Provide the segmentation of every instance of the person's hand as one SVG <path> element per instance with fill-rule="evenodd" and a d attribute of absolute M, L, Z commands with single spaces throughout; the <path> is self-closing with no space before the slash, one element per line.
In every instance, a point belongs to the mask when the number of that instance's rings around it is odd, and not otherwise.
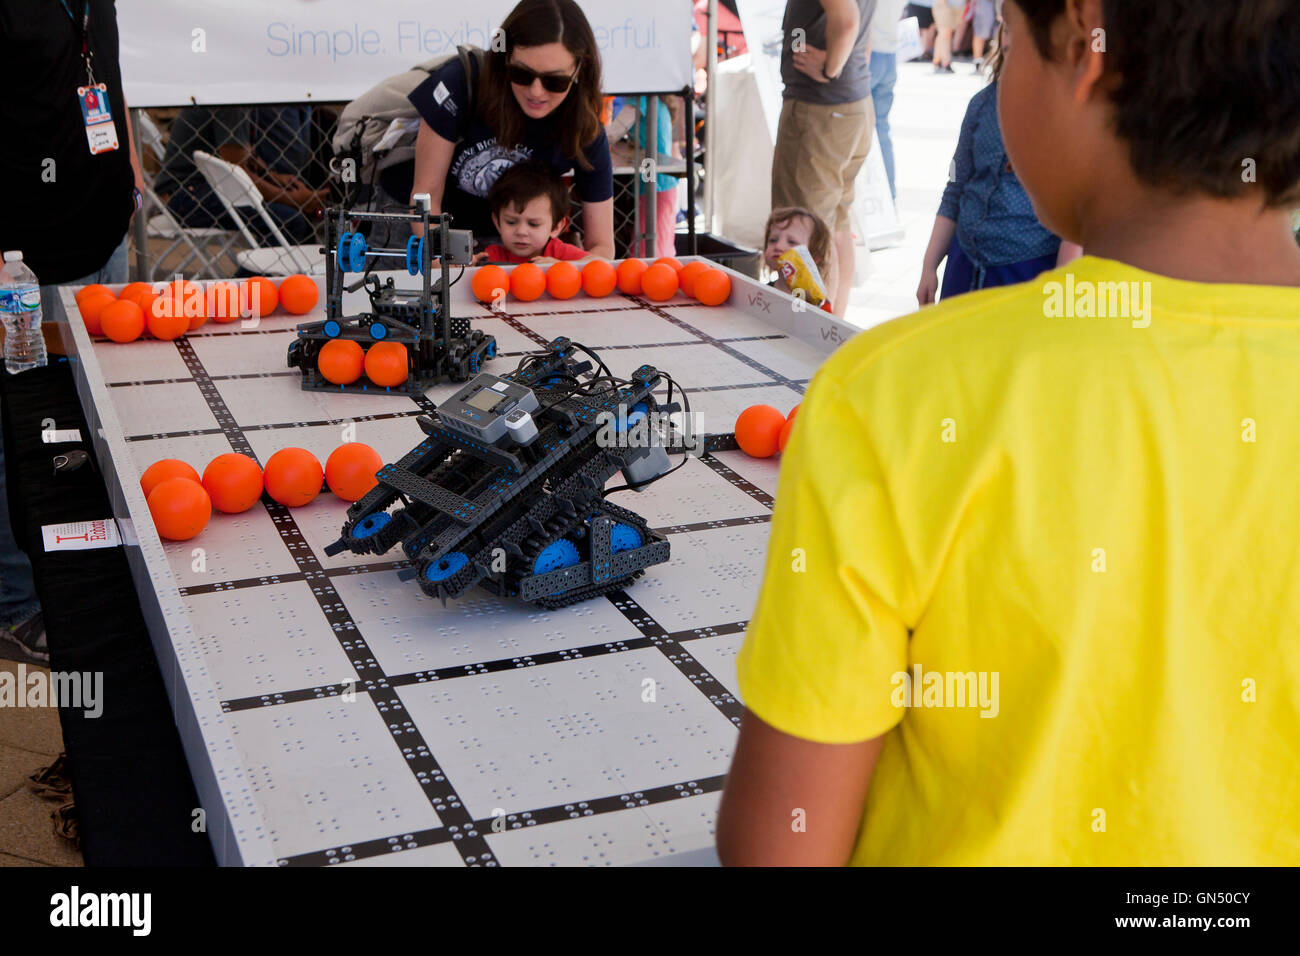
<path fill-rule="evenodd" d="M 535 256 L 530 261 L 537 265 L 545 267 L 560 261 L 553 257 L 539 256 Z"/>
<path fill-rule="evenodd" d="M 471 260 L 470 267 L 476 267 L 484 264 L 489 261 L 489 257 L 487 251 L 481 251 L 473 255 Z"/>
<path fill-rule="evenodd" d="M 795 69 L 820 83 L 826 83 L 830 82 L 825 75 L 824 70 L 827 55 L 825 51 L 808 45 L 802 52 L 793 53 L 793 65 Z"/>
<path fill-rule="evenodd" d="M 918 305 L 922 307 L 935 303 L 939 286 L 937 269 L 926 267 L 923 271 L 920 283 L 917 292 Z"/>

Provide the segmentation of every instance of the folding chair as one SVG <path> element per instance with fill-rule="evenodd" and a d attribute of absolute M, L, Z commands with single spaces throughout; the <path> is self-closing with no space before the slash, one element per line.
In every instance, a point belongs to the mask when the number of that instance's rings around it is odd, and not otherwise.
<path fill-rule="evenodd" d="M 153 281 L 158 280 L 158 267 L 180 246 L 185 245 L 190 251 L 180 262 L 169 269 L 170 273 L 183 273 L 189 264 L 197 259 L 209 274 L 222 275 L 217 262 L 223 254 L 229 254 L 229 242 L 223 242 L 223 246 L 214 259 L 207 254 L 205 247 L 207 242 L 225 240 L 236 234 L 233 230 L 218 228 L 196 228 L 183 226 L 155 191 L 154 178 L 146 175 L 144 194 L 146 205 L 156 209 L 157 213 L 150 216 L 147 209 L 141 211 L 148 216 L 146 232 L 149 237 L 171 241 L 157 257 L 153 258 L 149 278 Z M 150 151 L 161 166 L 165 153 L 165 147 L 160 130 L 146 112 L 142 109 L 136 111 L 142 146 Z"/>
<path fill-rule="evenodd" d="M 262 195 L 244 169 L 200 150 L 193 152 L 194 163 L 216 194 L 251 248 L 237 253 L 235 259 L 241 268 L 258 275 L 286 275 L 297 272 L 320 275 L 325 273 L 325 258 L 320 244 L 293 245 L 289 243 L 268 211 Z M 254 208 L 278 245 L 261 247 L 239 211 L 240 207 Z"/>

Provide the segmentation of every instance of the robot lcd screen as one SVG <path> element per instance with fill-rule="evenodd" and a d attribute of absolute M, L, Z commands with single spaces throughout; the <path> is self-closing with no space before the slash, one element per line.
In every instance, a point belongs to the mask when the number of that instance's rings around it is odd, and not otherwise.
<path fill-rule="evenodd" d="M 491 389 L 482 389 L 464 403 L 479 411 L 490 412 L 498 405 L 502 398 L 501 394 Z"/>

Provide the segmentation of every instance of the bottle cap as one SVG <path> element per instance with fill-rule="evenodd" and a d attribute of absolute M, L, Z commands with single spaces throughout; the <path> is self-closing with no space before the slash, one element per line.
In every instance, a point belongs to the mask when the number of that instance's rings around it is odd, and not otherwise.
<path fill-rule="evenodd" d="M 7 262 L 14 261 L 23 261 L 23 254 L 20 250 L 3 251 L 3 261 Z"/>

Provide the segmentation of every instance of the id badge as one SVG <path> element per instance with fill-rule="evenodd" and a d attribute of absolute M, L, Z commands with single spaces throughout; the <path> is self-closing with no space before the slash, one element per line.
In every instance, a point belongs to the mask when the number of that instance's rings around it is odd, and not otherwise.
<path fill-rule="evenodd" d="M 77 88 L 77 94 L 85 123 L 90 153 L 94 155 L 119 149 L 119 140 L 111 112 L 106 84 L 99 83 Z"/>

